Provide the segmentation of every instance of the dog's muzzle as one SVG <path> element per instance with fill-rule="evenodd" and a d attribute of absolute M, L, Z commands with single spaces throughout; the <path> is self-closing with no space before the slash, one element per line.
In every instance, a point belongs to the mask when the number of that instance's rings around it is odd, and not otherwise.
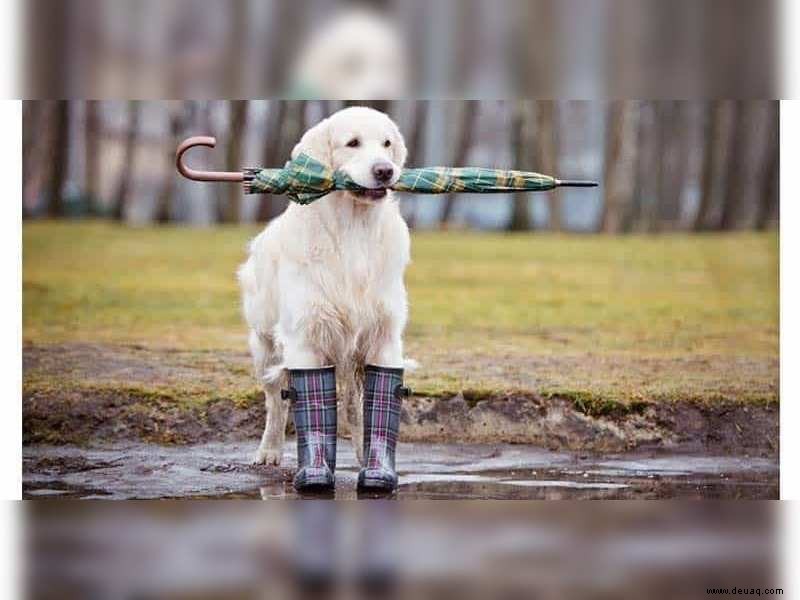
<path fill-rule="evenodd" d="M 387 188 L 378 188 L 376 189 L 367 189 L 351 192 L 358 197 L 373 200 L 379 200 L 384 198 L 387 194 Z"/>

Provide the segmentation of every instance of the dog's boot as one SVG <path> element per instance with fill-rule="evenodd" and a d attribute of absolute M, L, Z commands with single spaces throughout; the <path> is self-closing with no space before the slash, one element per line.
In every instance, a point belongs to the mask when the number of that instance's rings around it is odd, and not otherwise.
<path fill-rule="evenodd" d="M 298 491 L 331 488 L 335 481 L 337 430 L 337 412 L 335 366 L 315 369 L 289 369 L 290 387 L 282 392 L 283 397 L 291 400 L 295 427 L 297 434 L 297 455 L 298 469 L 294 479 L 294 486 Z"/>
<path fill-rule="evenodd" d="M 363 404 L 364 416 L 364 466 L 359 473 L 358 488 L 367 491 L 391 491 L 397 487 L 398 479 L 395 467 L 395 454 L 400 422 L 400 413 L 402 400 L 410 395 L 410 390 L 403 386 L 403 368 L 389 368 L 367 365 L 365 371 Z"/>

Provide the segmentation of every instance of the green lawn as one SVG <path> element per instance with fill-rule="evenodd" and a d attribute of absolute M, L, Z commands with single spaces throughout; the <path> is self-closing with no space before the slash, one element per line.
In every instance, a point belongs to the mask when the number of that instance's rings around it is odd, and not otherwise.
<path fill-rule="evenodd" d="M 412 243 L 413 263 L 407 275 L 412 310 L 407 337 L 407 352 L 423 365 L 410 379 L 420 392 L 435 393 L 497 394 L 515 390 L 572 395 L 578 400 L 736 399 L 746 401 L 775 401 L 778 394 L 778 234 L 682 235 L 611 237 L 537 234 L 521 235 L 439 232 L 415 234 Z M 235 269 L 244 257 L 245 244 L 258 230 L 252 227 L 204 229 L 168 228 L 135 229 L 94 222 L 66 223 L 35 222 L 23 227 L 23 334 L 25 342 L 40 345 L 80 342 L 138 345 L 154 350 L 246 351 L 246 332 L 240 314 Z M 255 384 L 244 374 L 241 385 L 250 388 Z"/>

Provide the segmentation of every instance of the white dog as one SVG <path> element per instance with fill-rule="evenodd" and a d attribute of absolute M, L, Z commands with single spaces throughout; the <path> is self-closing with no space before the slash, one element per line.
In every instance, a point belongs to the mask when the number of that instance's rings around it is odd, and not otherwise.
<path fill-rule="evenodd" d="M 396 182 L 406 159 L 406 145 L 396 125 L 385 114 L 363 107 L 353 107 L 338 112 L 307 131 L 291 154 L 305 153 L 329 166 L 346 171 L 355 182 L 367 189 L 366 193 L 334 192 L 305 207 L 293 204 L 250 243 L 248 259 L 239 270 L 245 318 L 250 329 L 249 342 L 257 377 L 263 381 L 267 411 L 266 426 L 254 462 L 280 465 L 288 407 L 279 394 L 285 369 L 336 366 L 340 423 L 350 434 L 360 462 L 362 458 L 362 370 L 365 363 L 397 368 L 404 366 L 402 335 L 407 319 L 407 297 L 403 278 L 410 256 L 409 231 L 388 188 Z"/>

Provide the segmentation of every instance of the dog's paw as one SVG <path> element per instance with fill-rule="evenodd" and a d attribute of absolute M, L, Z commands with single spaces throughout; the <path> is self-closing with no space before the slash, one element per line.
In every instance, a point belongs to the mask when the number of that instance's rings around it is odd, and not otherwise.
<path fill-rule="evenodd" d="M 253 458 L 253 464 L 257 465 L 280 466 L 282 457 L 282 452 L 278 449 L 263 448 L 259 447 Z"/>

